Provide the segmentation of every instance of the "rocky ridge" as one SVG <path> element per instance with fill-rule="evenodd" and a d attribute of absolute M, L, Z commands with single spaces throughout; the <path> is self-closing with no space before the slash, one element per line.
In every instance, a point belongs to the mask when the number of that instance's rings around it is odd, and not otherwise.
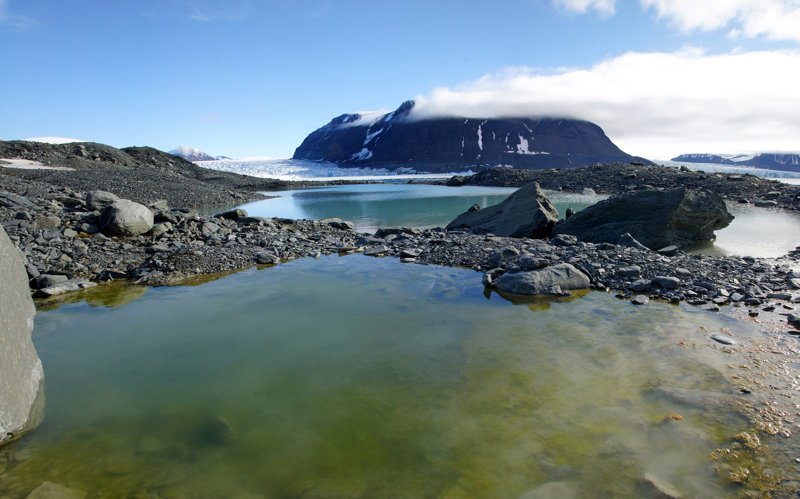
<path fill-rule="evenodd" d="M 712 192 L 731 202 L 800 211 L 800 186 L 790 185 L 746 174 L 742 175 L 696 172 L 684 167 L 676 168 L 635 164 L 598 164 L 587 168 L 575 169 L 523 170 L 505 168 L 490 168 L 471 176 L 454 176 L 445 183 L 452 186 L 473 185 L 508 187 L 521 187 L 537 181 L 543 189 L 580 192 L 585 188 L 590 188 L 601 194 L 618 195 L 629 192 L 659 188 L 664 189 L 683 187 L 693 190 Z"/>

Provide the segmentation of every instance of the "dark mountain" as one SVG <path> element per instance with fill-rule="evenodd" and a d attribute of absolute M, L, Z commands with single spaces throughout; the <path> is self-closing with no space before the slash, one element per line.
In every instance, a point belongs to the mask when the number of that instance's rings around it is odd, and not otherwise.
<path fill-rule="evenodd" d="M 580 167 L 598 163 L 645 161 L 627 154 L 614 145 L 600 127 L 587 121 L 562 118 L 495 118 L 489 119 L 442 117 L 417 119 L 413 115 L 414 101 L 407 101 L 392 113 L 368 115 L 347 114 L 334 118 L 331 122 L 310 134 L 296 150 L 293 158 L 332 162 L 344 167 L 412 168 L 419 171 L 451 171 L 471 167 L 506 165 L 524 169 L 563 167 Z"/>
<path fill-rule="evenodd" d="M 796 153 L 769 153 L 728 155 L 722 154 L 696 154 L 684 154 L 671 159 L 677 162 L 716 164 L 734 166 L 744 166 L 765 169 L 777 170 L 795 172 L 800 172 L 800 154 Z"/>

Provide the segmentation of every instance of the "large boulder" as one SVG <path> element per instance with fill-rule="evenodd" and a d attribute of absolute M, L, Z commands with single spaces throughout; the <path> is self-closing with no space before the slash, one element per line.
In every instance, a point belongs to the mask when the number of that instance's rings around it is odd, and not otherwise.
<path fill-rule="evenodd" d="M 570 290 L 586 289 L 590 287 L 590 279 L 582 272 L 570 264 L 563 263 L 538 270 L 506 273 L 494 282 L 494 286 L 498 291 L 518 295 L 561 295 Z"/>
<path fill-rule="evenodd" d="M 37 403 L 44 376 L 41 362 L 36 352 L 31 338 L 35 308 L 30 295 L 26 270 L 21 256 L 0 225 L 0 274 L 2 281 L 0 288 L 0 444 L 15 437 L 35 420 Z"/>
<path fill-rule="evenodd" d="M 627 233 L 644 246 L 656 250 L 673 245 L 679 247 L 714 239 L 714 231 L 727 227 L 734 218 L 727 210 L 724 200 L 718 195 L 710 192 L 689 190 L 684 187 L 670 190 L 649 190 L 626 194 L 602 201 L 579 212 L 556 226 L 553 233 L 574 235 L 584 242 L 603 243 L 616 243 Z"/>
<path fill-rule="evenodd" d="M 95 191 L 90 191 L 86 196 L 86 204 L 89 209 L 97 211 L 101 211 L 121 198 L 112 193 L 104 191 L 97 190 Z"/>
<path fill-rule="evenodd" d="M 100 222 L 102 231 L 110 235 L 129 236 L 137 236 L 147 232 L 154 226 L 154 215 L 146 206 L 129 200 L 120 199 L 115 201 L 103 210 Z"/>
<path fill-rule="evenodd" d="M 555 207 L 542 192 L 538 183 L 534 183 L 520 188 L 499 204 L 478 210 L 470 210 L 460 215 L 447 225 L 447 229 L 468 229 L 475 233 L 490 233 L 500 236 L 542 238 L 548 237 L 558 220 L 559 214 Z"/>

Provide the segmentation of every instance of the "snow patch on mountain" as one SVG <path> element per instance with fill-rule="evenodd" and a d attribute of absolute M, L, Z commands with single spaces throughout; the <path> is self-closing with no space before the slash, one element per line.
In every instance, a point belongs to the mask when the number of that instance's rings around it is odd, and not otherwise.
<path fill-rule="evenodd" d="M 36 137 L 23 139 L 21 140 L 32 142 L 37 142 L 51 144 L 64 144 L 73 143 L 88 142 L 84 140 L 62 137 L 58 137 L 44 136 L 42 137 Z"/>

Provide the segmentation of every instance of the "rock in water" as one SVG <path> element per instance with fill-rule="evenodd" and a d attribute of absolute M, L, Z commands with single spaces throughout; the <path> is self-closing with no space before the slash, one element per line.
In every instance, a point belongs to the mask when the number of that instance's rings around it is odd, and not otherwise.
<path fill-rule="evenodd" d="M 560 295 L 570 290 L 586 289 L 590 287 L 590 280 L 586 275 L 570 264 L 563 263 L 539 270 L 507 273 L 495 281 L 495 286 L 498 291 L 519 295 Z"/>
<path fill-rule="evenodd" d="M 103 231 L 111 235 L 128 236 L 137 236 L 147 232 L 154 226 L 154 215 L 147 207 L 129 200 L 117 200 L 105 208 L 102 214 L 101 221 L 101 227 Z"/>
<path fill-rule="evenodd" d="M 27 273 L 21 256 L 0 225 L 0 275 L 3 281 L 0 287 L 0 443 L 15 437 L 32 423 L 36 415 L 35 408 L 43 378 L 42 364 L 34 348 L 31 338 L 35 308 L 30 295 Z"/>
<path fill-rule="evenodd" d="M 538 183 L 534 183 L 517 190 L 501 203 L 476 211 L 468 211 L 460 215 L 447 225 L 447 229 L 469 229 L 476 233 L 490 233 L 500 236 L 541 238 L 548 237 L 559 218 L 558 211 L 542 192 Z"/>
<path fill-rule="evenodd" d="M 714 239 L 714 231 L 728 226 L 734 217 L 727 211 L 724 200 L 718 195 L 710 192 L 689 190 L 684 187 L 665 191 L 649 190 L 626 194 L 605 200 L 583 210 L 556 226 L 554 233 L 576 235 L 581 241 L 597 243 L 616 243 L 626 232 L 649 249 L 657 250 L 671 245 L 680 246 Z"/>

